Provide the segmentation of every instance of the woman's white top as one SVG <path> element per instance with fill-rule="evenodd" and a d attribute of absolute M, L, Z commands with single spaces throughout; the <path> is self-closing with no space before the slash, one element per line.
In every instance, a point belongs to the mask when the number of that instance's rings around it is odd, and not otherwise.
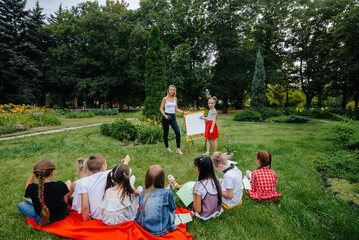
<path fill-rule="evenodd" d="M 172 102 L 170 102 L 166 100 L 165 105 L 165 113 L 174 114 L 175 114 L 176 105 L 176 101 Z"/>
<path fill-rule="evenodd" d="M 122 193 L 122 189 L 115 189 L 112 187 L 106 191 L 105 198 L 103 202 L 102 202 L 100 206 L 103 210 L 103 217 L 102 222 L 110 226 L 134 220 L 139 206 L 139 197 L 132 194 L 131 198 L 126 195 L 122 202 L 120 198 Z"/>

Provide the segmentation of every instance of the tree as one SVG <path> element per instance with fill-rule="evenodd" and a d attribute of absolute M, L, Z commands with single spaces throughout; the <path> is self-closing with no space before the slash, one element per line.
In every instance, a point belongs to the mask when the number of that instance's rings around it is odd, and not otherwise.
<path fill-rule="evenodd" d="M 163 45 L 160 39 L 160 31 L 158 27 L 153 24 L 152 29 L 150 35 L 148 39 L 148 49 L 146 53 L 145 83 L 145 88 L 146 96 L 143 113 L 146 117 L 150 118 L 159 116 L 159 109 L 164 92 L 166 88 L 165 74 L 165 62 L 163 52 Z"/>
<path fill-rule="evenodd" d="M 267 103 L 266 94 L 265 73 L 264 62 L 259 49 L 258 49 L 257 54 L 255 68 L 252 84 L 251 97 L 250 104 L 250 108 L 253 110 L 263 113 L 265 109 Z"/>

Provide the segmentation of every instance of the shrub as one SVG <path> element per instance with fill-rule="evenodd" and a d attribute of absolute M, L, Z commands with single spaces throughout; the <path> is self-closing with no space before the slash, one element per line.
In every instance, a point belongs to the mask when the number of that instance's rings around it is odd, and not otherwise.
<path fill-rule="evenodd" d="M 0 105 L 0 125 L 1 126 L 0 132 L 7 133 L 24 130 L 31 127 L 51 125 L 57 125 L 61 124 L 61 120 L 58 117 L 54 110 L 46 107 L 39 107 L 27 105 L 15 105 L 11 103 L 9 104 Z"/>
<path fill-rule="evenodd" d="M 245 110 L 243 111 L 238 113 L 234 116 L 234 120 L 237 121 L 257 121 L 255 122 L 261 121 L 261 117 L 260 113 L 252 110 Z"/>
<path fill-rule="evenodd" d="M 92 112 L 70 112 L 65 115 L 67 119 L 68 118 L 91 118 L 95 116 L 96 115 Z"/>
<path fill-rule="evenodd" d="M 274 120 L 277 122 L 290 123 L 303 123 L 307 122 L 311 120 L 311 118 L 306 116 L 291 115 L 286 118 L 284 119 L 278 119 Z"/>
<path fill-rule="evenodd" d="M 145 144 L 150 143 L 155 143 L 159 141 L 163 138 L 163 133 L 162 128 L 154 125 L 148 124 L 144 123 L 146 124 L 140 124 L 136 125 L 137 131 L 137 135 L 136 140 L 141 143 Z"/>
<path fill-rule="evenodd" d="M 107 136 L 111 136 L 110 129 L 111 124 L 109 123 L 105 123 L 100 126 L 100 131 L 102 135 Z"/>
<path fill-rule="evenodd" d="M 137 134 L 137 129 L 135 125 L 131 122 L 125 119 L 116 119 L 110 126 L 110 132 L 111 136 L 118 140 L 126 142 L 126 141 L 131 140 L 135 140 L 135 138 Z"/>
<path fill-rule="evenodd" d="M 274 117 L 278 117 L 282 115 L 282 112 L 278 111 L 275 110 L 270 108 L 266 108 L 262 115 L 262 118 L 265 119 L 271 118 Z"/>
<path fill-rule="evenodd" d="M 95 114 L 97 116 L 108 116 L 117 115 L 119 114 L 118 109 L 91 109 L 91 112 Z"/>
<path fill-rule="evenodd" d="M 318 170 L 324 170 L 327 177 L 336 178 L 344 178 L 349 180 L 353 182 L 359 182 L 359 175 L 357 174 L 359 171 L 359 151 L 353 151 L 341 150 L 322 155 L 318 160 L 317 165 Z"/>

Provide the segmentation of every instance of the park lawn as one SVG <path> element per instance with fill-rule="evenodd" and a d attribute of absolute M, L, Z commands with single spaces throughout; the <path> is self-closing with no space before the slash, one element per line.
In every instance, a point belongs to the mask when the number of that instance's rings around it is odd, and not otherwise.
<path fill-rule="evenodd" d="M 325 184 L 315 167 L 316 158 L 331 147 L 329 143 L 322 140 L 319 136 L 323 122 L 313 121 L 303 124 L 263 123 L 237 122 L 232 120 L 232 115 L 221 114 L 218 120 L 219 134 L 219 150 L 224 151 L 223 145 L 225 141 L 224 134 L 229 133 L 231 140 L 241 140 L 241 150 L 234 155 L 234 160 L 239 162 L 237 166 L 242 171 L 255 169 L 254 155 L 259 150 L 268 150 L 272 155 L 272 169 L 276 171 L 278 178 L 277 190 L 284 196 L 278 203 L 262 203 L 252 200 L 244 193 L 243 204 L 235 209 L 227 210 L 219 217 L 205 222 L 195 218 L 187 226 L 187 230 L 197 239 L 352 239 L 359 235 L 359 218 L 358 209 L 352 207 L 325 188 Z M 0 221 L 0 237 L 7 239 L 61 239 L 54 235 L 31 229 L 27 226 L 25 218 L 16 208 L 24 194 L 24 186 L 34 164 L 41 159 L 53 160 L 57 168 L 53 181 L 75 179 L 76 161 L 77 157 L 87 157 L 96 153 L 105 153 L 109 169 L 113 167 L 128 153 L 131 157 L 130 166 L 136 176 L 136 186 L 144 184 L 145 173 L 150 165 L 159 164 L 164 168 L 166 176 L 171 173 L 180 184 L 197 178 L 193 164 L 193 159 L 205 152 L 203 139 L 190 144 L 191 153 L 187 153 L 185 139 L 182 135 L 182 150 L 186 153 L 182 156 L 164 151 L 163 143 L 148 145 L 126 145 L 111 138 L 100 135 L 100 126 L 47 135 L 37 136 L 0 142 L 0 158 L 2 162 L 0 169 L 1 182 L 0 193 L 1 210 Z M 178 206 L 184 206 L 176 196 L 175 200 Z M 175 149 L 175 141 L 171 140 L 169 145 Z M 183 130 L 183 119 L 178 120 Z"/>
<path fill-rule="evenodd" d="M 111 122 L 118 118 L 133 118 L 137 117 L 140 113 L 140 111 L 129 111 L 127 112 L 122 112 L 118 115 L 110 116 L 97 116 L 90 118 L 67 118 L 64 116 L 60 116 L 61 121 L 61 125 L 51 126 L 47 126 L 37 127 L 31 128 L 25 131 L 21 131 L 9 134 L 1 135 L 0 134 L 0 138 L 27 134 L 31 133 L 40 132 L 59 129 L 65 128 L 82 126 L 94 124 L 99 123 Z"/>

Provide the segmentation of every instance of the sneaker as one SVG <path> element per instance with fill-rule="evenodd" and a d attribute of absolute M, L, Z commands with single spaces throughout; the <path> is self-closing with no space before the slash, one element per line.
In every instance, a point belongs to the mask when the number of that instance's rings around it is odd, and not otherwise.
<path fill-rule="evenodd" d="M 173 190 L 177 184 L 178 183 L 174 184 L 171 182 L 175 181 L 175 179 L 172 175 L 168 175 L 168 180 L 170 185 Z"/>
<path fill-rule="evenodd" d="M 206 156 L 209 156 L 210 154 L 210 152 L 206 152 L 206 153 L 202 155 Z"/>
<path fill-rule="evenodd" d="M 130 180 L 130 184 L 133 188 L 134 186 L 134 185 L 136 178 L 133 174 L 132 177 L 131 175 L 129 182 Z"/>
<path fill-rule="evenodd" d="M 173 152 L 170 148 L 166 148 L 167 151 L 169 152 Z"/>
<path fill-rule="evenodd" d="M 142 192 L 143 191 L 143 187 L 142 186 L 138 186 L 137 189 L 137 191 Z"/>

